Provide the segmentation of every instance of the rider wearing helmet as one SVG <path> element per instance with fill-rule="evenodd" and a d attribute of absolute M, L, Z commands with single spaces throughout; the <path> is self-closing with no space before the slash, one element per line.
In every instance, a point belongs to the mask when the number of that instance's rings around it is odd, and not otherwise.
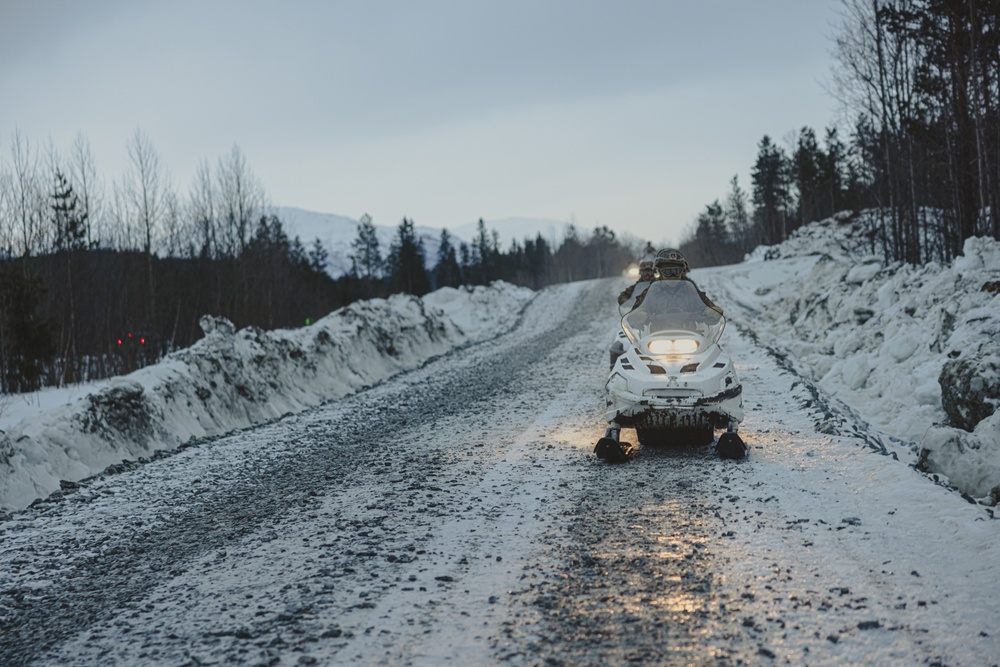
<path fill-rule="evenodd" d="M 701 291 L 688 276 L 690 268 L 682 253 L 677 249 L 668 248 L 658 251 L 654 260 L 654 267 L 659 280 L 678 281 L 684 280 L 692 283 L 706 308 L 713 310 L 722 316 L 723 310 L 712 302 L 705 293 Z M 636 299 L 635 307 L 640 304 L 644 295 L 640 294 Z"/>
<path fill-rule="evenodd" d="M 618 303 L 622 312 L 628 312 L 636 305 L 629 302 L 635 294 L 636 299 L 643 294 L 648 287 L 656 278 L 656 274 L 654 264 L 655 250 L 648 241 L 639 265 L 639 278 L 637 282 L 627 287 L 618 297 Z M 624 353 L 625 348 L 622 340 L 616 340 L 612 345 L 610 351 L 610 364 L 613 368 L 616 359 Z"/>
<path fill-rule="evenodd" d="M 660 278 L 664 279 L 673 278 L 685 279 L 690 269 L 687 262 L 679 250 L 667 248 L 659 251 L 654 258 L 654 266 Z"/>
<path fill-rule="evenodd" d="M 641 286 L 639 293 L 656 278 L 653 259 L 643 259 L 639 264 L 639 280 L 634 284 L 626 288 L 618 297 L 618 302 L 620 306 L 630 299 L 635 292 L 636 288 Z"/>

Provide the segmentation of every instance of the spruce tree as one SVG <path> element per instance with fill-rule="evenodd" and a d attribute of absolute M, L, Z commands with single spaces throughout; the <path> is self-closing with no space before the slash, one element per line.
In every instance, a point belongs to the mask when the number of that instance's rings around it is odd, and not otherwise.
<path fill-rule="evenodd" d="M 450 235 L 447 229 L 442 229 L 436 263 L 433 272 L 436 287 L 456 287 L 462 283 L 461 271 L 455 248 L 452 244 Z"/>
<path fill-rule="evenodd" d="M 695 236 L 697 243 L 698 254 L 694 257 L 688 257 L 688 261 L 704 265 L 716 265 L 728 263 L 730 259 L 730 245 L 727 221 L 724 209 L 718 199 L 707 206 L 704 211 L 698 215 Z"/>
<path fill-rule="evenodd" d="M 309 251 L 308 261 L 310 269 L 316 273 L 325 273 L 329 262 L 329 253 L 323 244 L 321 238 L 316 237 Z"/>
<path fill-rule="evenodd" d="M 370 215 L 366 213 L 360 219 L 357 230 L 357 236 L 352 243 L 352 252 L 350 256 L 352 264 L 352 274 L 362 283 L 362 297 L 371 298 L 375 292 L 375 283 L 382 278 L 385 263 L 381 255 L 377 233 Z"/>
<path fill-rule="evenodd" d="M 78 250 L 86 248 L 87 226 L 88 213 L 82 210 L 78 199 L 64 174 L 58 168 L 55 173 L 55 184 L 51 199 L 52 222 L 55 229 L 54 249 L 58 251 L 65 250 Z"/>
<path fill-rule="evenodd" d="M 847 189 L 849 177 L 846 163 L 847 157 L 845 146 L 839 138 L 836 128 L 827 128 L 825 139 L 826 150 L 821 165 L 821 182 L 823 190 L 823 200 L 827 217 L 849 206 L 847 202 Z"/>
<path fill-rule="evenodd" d="M 476 284 L 488 284 L 495 278 L 496 262 L 498 251 L 496 246 L 497 238 L 495 233 L 491 236 L 487 231 L 484 221 L 481 217 L 477 225 L 477 233 L 472 245 L 471 259 L 473 266 L 472 275 Z"/>
<path fill-rule="evenodd" d="M 430 282 L 425 266 L 425 255 L 422 241 L 417 238 L 413 222 L 404 217 L 397 230 L 396 235 L 390 247 L 387 263 L 387 267 L 389 287 L 391 292 L 404 292 L 420 296 L 430 291 Z"/>
<path fill-rule="evenodd" d="M 725 215 L 728 222 L 731 236 L 739 255 L 741 256 L 752 251 L 756 244 L 752 229 L 748 195 L 739 184 L 737 175 L 734 175 L 730 182 L 730 191 L 727 196 L 725 208 Z"/>
<path fill-rule="evenodd" d="M 832 214 L 830 207 L 823 205 L 825 192 L 823 180 L 823 164 L 826 158 L 819 146 L 814 131 L 808 127 L 803 127 L 800 131 L 795 152 L 793 157 L 795 182 L 799 194 L 798 209 L 798 219 L 801 225 L 828 217 Z"/>
<path fill-rule="evenodd" d="M 525 255 L 531 282 L 529 286 L 537 290 L 549 285 L 551 281 L 550 277 L 553 255 L 550 245 L 539 232 L 534 241 L 529 239 L 525 241 Z"/>
<path fill-rule="evenodd" d="M 773 245 L 786 239 L 791 227 L 788 212 L 790 201 L 790 185 L 788 160 L 783 150 L 772 142 L 769 136 L 765 135 L 759 145 L 757 159 L 752 169 L 752 198 L 754 206 L 754 222 L 763 243 Z"/>

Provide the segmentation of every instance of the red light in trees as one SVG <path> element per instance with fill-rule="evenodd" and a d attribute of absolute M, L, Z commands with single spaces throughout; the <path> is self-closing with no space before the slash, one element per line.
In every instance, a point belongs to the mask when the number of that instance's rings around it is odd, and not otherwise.
<path fill-rule="evenodd" d="M 128 338 L 132 338 L 132 334 L 130 331 L 127 335 Z"/>
<path fill-rule="evenodd" d="M 117 344 L 120 345 L 122 345 L 122 339 L 120 338 L 117 339 Z"/>
<path fill-rule="evenodd" d="M 141 338 L 140 339 L 140 344 L 143 345 L 145 344 L 145 338 L 143 337 Z"/>

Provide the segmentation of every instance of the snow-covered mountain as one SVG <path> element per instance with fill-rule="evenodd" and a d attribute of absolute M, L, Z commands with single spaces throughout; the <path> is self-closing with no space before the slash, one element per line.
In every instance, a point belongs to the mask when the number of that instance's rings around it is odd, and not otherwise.
<path fill-rule="evenodd" d="M 294 207 L 282 206 L 274 208 L 274 213 L 282 220 L 290 237 L 298 236 L 307 247 L 318 237 L 329 254 L 328 272 L 335 277 L 350 271 L 351 245 L 357 235 L 358 219 L 334 214 L 316 212 Z M 514 240 L 522 241 L 526 238 L 534 238 L 540 234 L 548 241 L 556 245 L 563 239 L 568 223 L 542 218 L 513 217 L 483 222 L 489 234 L 496 231 L 501 249 L 507 249 Z M 442 230 L 438 227 L 415 225 L 415 231 L 424 244 L 428 269 L 433 268 L 436 260 Z M 397 231 L 399 221 L 389 224 L 382 224 L 373 220 L 383 257 L 387 252 Z M 471 243 L 478 233 L 478 220 L 447 230 L 458 241 Z"/>
<path fill-rule="evenodd" d="M 274 212 L 282 221 L 290 237 L 298 236 L 306 246 L 310 246 L 315 239 L 319 238 L 329 255 L 328 271 L 331 276 L 338 277 L 350 271 L 351 244 L 357 236 L 358 220 L 349 217 L 333 214 L 316 212 L 293 207 L 275 207 Z M 434 265 L 440 236 L 440 230 L 428 227 L 416 226 L 415 230 L 418 236 L 423 240 L 429 269 Z M 382 254 L 386 254 L 396 233 L 397 225 L 390 226 L 374 222 Z"/>

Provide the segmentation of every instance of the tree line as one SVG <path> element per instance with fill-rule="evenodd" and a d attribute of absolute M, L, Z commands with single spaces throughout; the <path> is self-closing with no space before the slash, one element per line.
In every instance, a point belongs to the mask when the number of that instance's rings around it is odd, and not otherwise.
<path fill-rule="evenodd" d="M 607 226 L 596 227 L 590 234 L 581 234 L 574 225 L 568 225 L 562 240 L 547 239 L 540 234 L 523 240 L 514 239 L 508 248 L 501 249 L 497 230 L 488 230 L 483 219 L 478 220 L 476 236 L 468 243 L 457 239 L 445 228 L 441 232 L 435 257 L 430 262 L 423 240 L 416 235 L 413 221 L 403 218 L 388 249 L 383 252 L 371 217 L 366 214 L 361 217 L 350 255 L 351 270 L 337 281 L 344 292 L 358 299 L 380 297 L 400 292 L 422 295 L 437 288 L 484 285 L 500 280 L 538 290 L 552 284 L 619 275 L 636 257 L 640 243 L 632 238 L 621 239 Z"/>
<path fill-rule="evenodd" d="M 947 261 L 959 254 L 966 239 L 977 235 L 1000 239 L 1000 67 L 1000 4 L 970 0 L 843 0 L 842 23 L 835 39 L 834 90 L 851 127 L 845 142 L 834 128 L 827 129 L 821 146 L 813 129 L 804 126 L 789 143 L 787 150 L 764 135 L 751 171 L 751 192 L 746 194 L 734 176 L 727 198 L 705 206 L 680 245 L 699 265 L 737 262 L 757 245 L 779 243 L 799 226 L 843 210 L 869 210 L 874 220 L 869 249 L 889 260 L 918 264 L 930 261 Z"/>
<path fill-rule="evenodd" d="M 352 301 L 404 292 L 421 295 L 437 287 L 486 284 L 499 279 L 537 289 L 553 283 L 618 274 L 633 259 L 637 243 L 620 240 L 607 226 L 583 236 L 572 226 L 560 243 L 540 236 L 500 249 L 497 234 L 480 221 L 478 238 L 467 244 L 442 231 L 436 261 L 430 263 L 412 221 L 404 217 L 389 248 L 383 255 L 370 216 L 362 216 L 352 254 L 352 270 L 342 277 L 329 276 L 327 252 L 318 238 L 307 246 L 299 237 L 290 238 L 283 222 L 270 212 L 265 191 L 237 146 L 212 165 L 203 160 L 186 195 L 176 191 L 148 137 L 138 128 L 127 142 L 128 169 L 108 186 L 99 178 L 88 142 L 81 135 L 65 155 L 50 145 L 40 152 L 16 130 L 9 142 L 9 152 L 0 157 L 0 393 L 14 393 L 113 376 L 154 362 L 170 351 L 190 345 L 202 336 L 198 319 L 205 314 L 227 316 L 236 326 L 289 327 L 304 325 Z"/>

